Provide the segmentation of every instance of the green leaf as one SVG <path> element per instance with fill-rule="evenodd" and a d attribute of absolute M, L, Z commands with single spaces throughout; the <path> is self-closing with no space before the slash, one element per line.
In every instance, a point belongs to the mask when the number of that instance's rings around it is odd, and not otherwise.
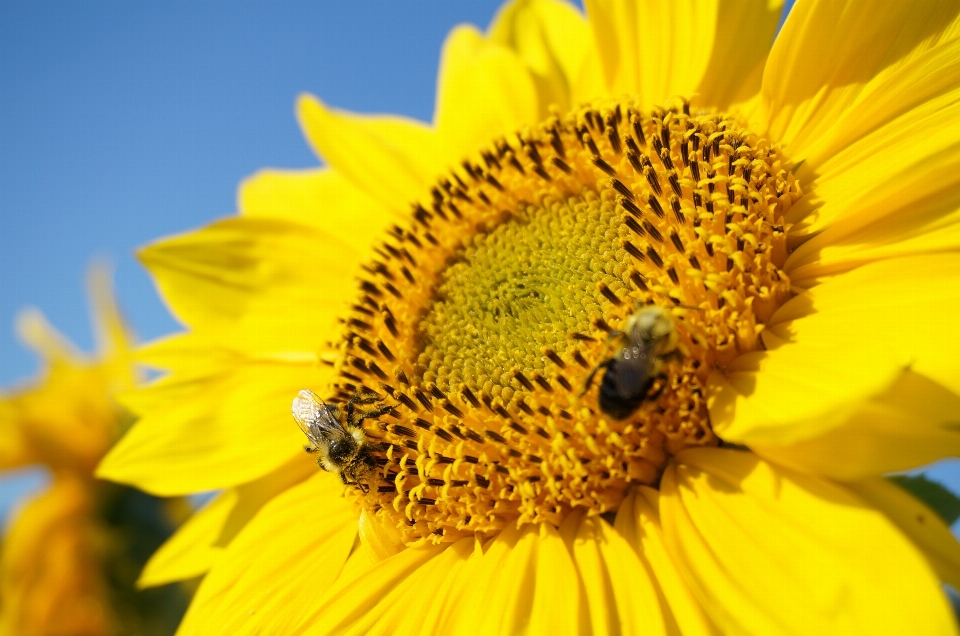
<path fill-rule="evenodd" d="M 952 525 L 960 516 L 960 498 L 941 484 L 930 480 L 923 474 L 917 475 L 899 475 L 890 477 L 891 481 L 903 488 L 922 501 L 940 516 L 948 525 Z"/>

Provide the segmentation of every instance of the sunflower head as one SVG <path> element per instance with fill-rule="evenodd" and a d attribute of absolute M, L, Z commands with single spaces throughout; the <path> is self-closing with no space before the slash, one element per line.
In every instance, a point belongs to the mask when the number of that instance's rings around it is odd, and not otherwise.
<path fill-rule="evenodd" d="M 91 269 L 88 285 L 99 342 L 100 354 L 96 360 L 82 354 L 50 325 L 38 310 L 23 311 L 17 322 L 18 333 L 22 341 L 36 351 L 44 363 L 44 377 L 34 387 L 11 391 L 0 397 L 0 428 L 4 433 L 0 442 L 0 465 L 9 468 L 40 463 L 50 467 L 91 475 L 96 465 L 131 420 L 112 397 L 118 392 L 132 388 L 135 378 L 131 357 L 132 342 L 110 291 L 109 275 L 103 266 Z"/>
<path fill-rule="evenodd" d="M 646 112 L 630 99 L 597 101 L 496 139 L 429 188 L 429 198 L 413 203 L 408 223 L 396 225 L 374 245 L 375 258 L 364 266 L 357 296 L 336 349 L 336 377 L 327 395 L 331 403 L 349 403 L 362 393 L 379 395 L 382 415 L 364 420 L 377 467 L 375 483 L 352 488 L 358 503 L 408 543 L 454 540 L 467 534 L 492 535 L 509 523 L 559 523 L 575 507 L 597 515 L 616 509 L 630 484 L 655 485 L 669 457 L 685 448 L 718 443 L 710 425 L 705 392 L 709 374 L 758 347 L 758 335 L 777 307 L 790 296 L 790 282 L 782 267 L 787 255 L 785 213 L 801 191 L 778 147 L 748 130 L 735 116 L 699 109 L 683 98 Z"/>
<path fill-rule="evenodd" d="M 50 484 L 14 514 L 4 535 L 0 574 L 0 634 L 74 634 L 80 636 L 107 636 L 123 633 L 161 633 L 172 630 L 185 608 L 185 594 L 178 586 L 139 594 L 133 584 L 147 554 L 169 536 L 175 524 L 188 513 L 183 499 L 163 501 L 129 487 L 97 481 L 92 474 L 98 462 L 131 422 L 128 412 L 115 402 L 116 393 L 133 388 L 136 376 L 131 359 L 132 338 L 113 297 L 106 268 L 92 267 L 88 281 L 100 351 L 96 356 L 83 356 L 35 310 L 23 313 L 18 322 L 20 337 L 41 355 L 45 374 L 32 386 L 20 387 L 0 397 L 0 470 L 40 465 L 50 473 Z"/>

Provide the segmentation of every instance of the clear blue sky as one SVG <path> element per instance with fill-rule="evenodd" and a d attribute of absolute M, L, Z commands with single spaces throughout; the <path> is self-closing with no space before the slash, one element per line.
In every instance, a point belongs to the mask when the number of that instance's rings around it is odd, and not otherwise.
<path fill-rule="evenodd" d="M 315 92 L 332 105 L 357 111 L 398 113 L 429 121 L 432 114 L 438 57 L 445 34 L 458 22 L 487 26 L 501 0 L 392 0 L 258 1 L 254 0 L 45 2 L 0 0 L 0 386 L 7 387 L 36 373 L 36 359 L 15 340 L 12 323 L 17 312 L 28 305 L 39 307 L 61 331 L 87 351 L 93 346 L 83 287 L 84 270 L 95 255 L 113 261 L 119 299 L 140 338 L 148 340 L 178 329 L 131 253 L 136 247 L 161 236 L 193 228 L 235 211 L 235 186 L 260 167 L 306 167 L 318 164 L 300 135 L 293 113 L 294 98 L 302 91 Z M 43 481 L 35 474 L 0 479 L 0 518 L 14 498 Z M 934 475 L 960 491 L 960 470 L 944 466 Z"/>

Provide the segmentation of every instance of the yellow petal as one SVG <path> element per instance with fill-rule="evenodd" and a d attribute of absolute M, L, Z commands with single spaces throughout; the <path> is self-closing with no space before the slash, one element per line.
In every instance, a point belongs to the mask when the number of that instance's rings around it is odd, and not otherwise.
<path fill-rule="evenodd" d="M 383 633 L 388 635 L 398 633 L 418 634 L 425 636 L 436 634 L 470 634 L 477 633 L 468 625 L 458 624 L 457 620 L 463 610 L 463 600 L 471 591 L 475 573 L 480 566 L 483 554 L 478 541 L 470 537 L 459 541 L 416 571 L 415 576 L 410 578 L 411 586 L 403 588 L 404 596 L 401 608 L 406 607 L 409 611 L 391 612 L 393 617 L 384 616 L 385 620 L 378 621 Z M 431 589 L 432 593 L 424 594 L 424 590 Z M 364 632 L 355 630 L 358 635 Z"/>
<path fill-rule="evenodd" d="M 119 434 L 119 414 L 112 392 L 128 384 L 133 379 L 129 362 L 121 358 L 96 362 L 84 357 L 73 349 L 71 344 L 50 326 L 39 312 L 32 311 L 21 314 L 18 326 L 24 339 L 29 341 L 44 358 L 44 374 L 38 381 L 0 397 L 0 466 L 10 468 L 40 462 L 52 468 L 88 475 Z"/>
<path fill-rule="evenodd" d="M 483 567 L 483 547 L 480 541 L 475 538 L 467 538 L 454 545 L 459 548 L 457 555 L 450 555 L 444 570 L 447 574 L 445 579 L 437 578 L 438 593 L 436 597 L 438 604 L 431 604 L 427 598 L 427 606 L 424 611 L 424 627 L 421 631 L 421 636 L 430 636 L 434 634 L 449 634 L 453 636 L 470 636 L 476 633 L 473 625 L 464 619 L 466 613 L 463 608 L 468 604 L 476 603 L 478 598 L 475 594 L 479 573 Z M 452 549 L 444 553 L 446 556 Z"/>
<path fill-rule="evenodd" d="M 442 157 L 449 164 L 453 165 L 469 154 L 475 153 L 495 138 L 510 134 L 524 126 L 536 124 L 546 113 L 546 104 L 541 104 L 533 78 L 517 54 L 508 48 L 487 39 L 473 27 L 462 25 L 452 30 L 444 44 L 439 73 L 435 124 L 442 146 Z"/>
<path fill-rule="evenodd" d="M 768 329 L 776 341 L 785 343 L 766 352 L 749 354 L 736 361 L 727 377 L 715 372 L 709 382 L 711 417 L 718 434 L 729 440 L 747 444 L 772 457 L 772 446 L 780 446 L 776 456 L 796 466 L 799 454 L 808 455 L 812 465 L 837 477 L 850 478 L 914 466 L 950 453 L 955 446 L 954 433 L 945 427 L 955 424 L 956 395 L 960 393 L 960 363 L 952 353 L 960 349 L 960 334 L 953 327 L 953 317 L 960 308 L 960 255 L 932 255 L 877 262 L 840 275 L 785 303 L 772 318 Z M 812 446 L 786 447 L 833 430 L 839 437 L 821 440 Z M 857 449 L 841 464 L 829 456 L 850 444 Z M 834 452 L 819 454 L 831 441 L 839 445 Z"/>
<path fill-rule="evenodd" d="M 714 106 L 721 109 L 729 108 L 759 95 L 763 73 L 769 51 L 777 31 L 783 7 L 783 0 L 742 0 L 738 1 L 722 1 L 709 11 L 716 11 L 712 49 L 709 53 L 709 62 L 694 93 L 697 103 Z"/>
<path fill-rule="evenodd" d="M 602 519 L 595 517 L 580 521 L 573 547 L 573 555 L 584 588 L 593 634 L 667 634 L 657 592 L 648 569 L 627 540 Z"/>
<path fill-rule="evenodd" d="M 708 64 L 715 30 L 716 6 L 703 6 L 698 12 L 691 3 L 621 2 L 614 0 L 586 0 L 585 5 L 601 59 L 605 78 L 611 94 L 636 94 L 645 107 L 651 107 L 676 94 L 690 95 L 699 83 Z"/>
<path fill-rule="evenodd" d="M 535 524 L 519 529 L 509 526 L 490 542 L 472 582 L 468 601 L 463 603 L 457 633 L 527 633 L 576 634 L 582 615 L 577 573 L 572 559 L 558 531 L 548 524 Z"/>
<path fill-rule="evenodd" d="M 215 540 L 216 547 L 226 547 L 258 512 L 265 505 L 281 493 L 316 475 L 319 469 L 313 458 L 303 453 L 298 453 L 296 456 L 269 473 L 253 481 L 239 485 L 232 489 L 237 494 L 236 501 Z"/>
<path fill-rule="evenodd" d="M 922 104 L 844 148 L 834 150 L 828 159 L 804 164 L 799 174 L 806 195 L 786 213 L 785 220 L 792 225 L 790 235 L 792 242 L 814 236 L 795 252 L 786 263 L 786 270 L 795 278 L 817 275 L 809 273 L 795 274 L 794 268 L 817 263 L 818 251 L 835 244 L 850 245 L 878 239 L 893 243 L 932 228 L 941 218 L 956 212 L 960 204 L 960 197 L 957 193 L 958 177 L 955 167 L 960 158 L 960 128 L 954 124 L 960 117 L 960 87 L 947 94 Z"/>
<path fill-rule="evenodd" d="M 224 551 L 216 566 L 205 576 L 178 631 L 179 636 L 218 634 L 240 635 L 269 633 L 288 634 L 315 605 L 319 596 L 334 584 L 356 539 L 356 515 L 353 506 L 342 498 L 343 487 L 336 475 L 318 474 L 312 478 L 282 493 L 261 509 Z"/>
<path fill-rule="evenodd" d="M 408 214 L 412 202 L 427 195 L 428 187 L 438 176 L 443 166 L 437 154 L 438 147 L 435 132 L 421 122 L 394 116 L 379 115 L 375 116 L 360 115 L 329 108 L 313 95 L 301 95 L 297 103 L 297 112 L 303 132 L 318 155 L 362 192 L 378 201 L 386 209 L 397 214 Z"/>
<path fill-rule="evenodd" d="M 823 233 L 799 247 L 788 259 L 789 274 L 796 287 L 807 288 L 815 286 L 823 278 L 835 275 L 878 260 L 958 251 L 960 247 L 960 208 L 947 213 L 942 192 L 932 192 L 922 201 L 914 202 L 908 214 L 901 210 L 877 223 L 871 223 L 840 238 L 828 228 Z M 819 250 L 806 247 L 822 236 L 830 242 L 820 242 Z"/>
<path fill-rule="evenodd" d="M 310 351 L 318 351 L 329 338 L 328 328 L 333 325 L 335 317 L 355 291 L 353 277 L 360 257 L 347 246 L 311 227 L 275 219 L 241 217 L 218 221 L 200 230 L 161 241 L 142 249 L 139 256 L 151 272 L 163 296 L 179 319 L 194 329 L 205 331 L 236 348 L 254 351 L 286 347 Z"/>
<path fill-rule="evenodd" d="M 488 36 L 491 41 L 512 49 L 526 65 L 532 74 L 537 87 L 540 105 L 556 105 L 563 113 L 575 105 L 571 98 L 574 83 L 581 74 L 585 59 L 593 44 L 591 33 L 582 15 L 568 3 L 557 0 L 516 0 L 503 7 L 491 25 Z"/>
<path fill-rule="evenodd" d="M 953 25 L 944 31 L 941 38 L 923 43 L 899 61 L 885 67 L 868 81 L 840 115 L 822 124 L 830 126 L 829 131 L 808 139 L 802 151 L 808 163 L 820 172 L 830 172 L 826 164 L 836 158 L 840 159 L 854 143 L 869 136 L 886 135 L 886 130 L 893 130 L 919 118 L 934 104 L 949 106 L 955 101 L 960 71 L 954 62 L 960 52 L 960 41 L 956 38 L 960 31 Z M 936 134 L 943 131 L 933 130 L 926 132 Z"/>
<path fill-rule="evenodd" d="M 785 304 L 771 320 L 772 329 L 782 337 L 797 341 L 834 341 L 838 346 L 846 344 L 842 354 L 854 356 L 866 355 L 865 349 L 883 347 L 891 350 L 914 370 L 960 394 L 960 360 L 953 353 L 960 349 L 960 332 L 955 327 L 953 317 L 960 309 L 960 254 L 934 254 L 887 260 L 870 264 L 831 279 L 809 291 L 805 298 L 797 298 Z M 811 304 L 816 313 L 799 320 L 792 319 L 811 312 Z"/>
<path fill-rule="evenodd" d="M 850 489 L 866 501 L 886 514 L 926 556 L 930 564 L 941 580 L 960 590 L 960 544 L 940 517 L 925 505 L 902 488 L 883 478 L 872 479 L 846 484 Z"/>
<path fill-rule="evenodd" d="M 103 262 L 95 261 L 87 271 L 86 284 L 89 307 L 97 344 L 99 363 L 106 370 L 108 377 L 108 390 L 121 390 L 134 383 L 134 375 L 131 363 L 130 352 L 134 338 L 122 316 L 114 295 L 110 268 Z M 22 342 L 34 350 L 51 366 L 63 365 L 79 367 L 90 360 L 51 325 L 40 311 L 32 308 L 21 312 L 16 321 L 17 333 Z"/>
<path fill-rule="evenodd" d="M 960 397 L 921 375 L 911 371 L 905 371 L 883 394 L 858 407 L 842 425 L 811 438 L 783 445 L 753 441 L 753 435 L 748 434 L 738 439 L 760 455 L 776 463 L 820 475 L 842 480 L 856 479 L 916 468 L 943 458 L 960 455 Z"/>
<path fill-rule="evenodd" d="M 181 380 L 203 378 L 229 371 L 246 362 L 263 363 L 281 363 L 297 365 L 315 365 L 329 356 L 325 353 L 307 349 L 304 345 L 295 344 L 296 349 L 272 349 L 269 344 L 277 344 L 276 338 L 261 341 L 253 352 L 246 352 L 223 345 L 221 341 L 223 334 L 202 333 L 187 331 L 162 337 L 146 344 L 135 350 L 133 358 L 137 363 L 165 371 Z M 138 407 L 139 389 L 118 393 L 120 401 L 137 412 L 145 412 L 147 407 Z M 244 344 L 250 344 L 249 338 Z"/>
<path fill-rule="evenodd" d="M 838 350 L 835 338 L 806 339 L 790 343 L 771 351 L 746 354 L 736 359 L 725 374 L 715 370 L 708 378 L 708 406 L 715 431 L 725 440 L 751 444 L 769 443 L 786 444 L 813 437 L 843 425 L 864 403 L 888 390 L 902 373 L 907 361 L 881 345 L 855 347 L 852 342 Z"/>
<path fill-rule="evenodd" d="M 724 633 L 739 634 L 947 634 L 956 633 L 956 625 L 939 583 L 919 552 L 885 516 L 836 484 L 776 468 L 745 452 L 716 449 L 694 449 L 678 454 L 678 464 L 668 466 L 662 479 L 660 505 L 666 543 L 699 600 Z"/>
<path fill-rule="evenodd" d="M 375 562 L 383 560 L 400 552 L 405 547 L 398 531 L 394 528 L 382 524 L 369 509 L 365 508 L 360 513 L 358 526 L 359 540 L 367 555 Z"/>
<path fill-rule="evenodd" d="M 781 2 L 697 2 L 693 1 L 659 2 L 652 0 L 641 2 L 627 2 L 615 0 L 587 0 L 585 4 L 600 55 L 605 78 L 611 95 L 636 94 L 647 108 L 676 95 L 691 96 L 698 93 L 698 104 L 721 108 L 750 97 L 759 89 L 760 73 L 780 15 Z"/>
<path fill-rule="evenodd" d="M 395 616 L 406 608 L 395 603 L 397 599 L 426 589 L 443 593 L 438 585 L 435 591 L 436 579 L 420 578 L 424 571 L 439 576 L 445 571 L 434 564 L 449 552 L 454 551 L 441 562 L 446 565 L 454 565 L 462 555 L 462 546 L 456 547 L 450 545 L 410 548 L 379 562 L 373 562 L 361 551 L 354 553 L 343 572 L 332 584 L 316 590 L 313 595 L 315 599 L 310 604 L 297 629 L 283 632 L 292 636 L 303 634 L 314 636 L 325 634 L 382 634 L 403 633 L 390 630 L 387 617 Z M 419 583 L 422 587 L 413 587 L 414 582 Z"/>
<path fill-rule="evenodd" d="M 121 390 L 132 385 L 135 381 L 131 355 L 131 349 L 134 345 L 134 338 L 122 316 L 113 291 L 112 274 L 104 263 L 94 263 L 90 268 L 87 275 L 87 291 L 91 306 L 91 312 L 96 334 L 99 355 L 102 361 L 110 367 L 112 390 Z"/>
<path fill-rule="evenodd" d="M 949 279 L 951 270 L 939 261 L 924 264 L 915 260 L 878 263 L 838 277 L 785 304 L 773 319 L 770 332 L 781 345 L 765 353 L 751 354 L 746 360 L 761 359 L 758 372 L 747 371 L 744 359 L 736 362 L 739 371 L 726 378 L 717 373 L 711 376 L 709 400 L 714 427 L 724 439 L 745 444 L 768 459 L 803 471 L 848 480 L 909 469 L 960 453 L 959 400 L 956 386 L 944 386 L 948 380 L 956 384 L 953 362 L 947 353 L 955 347 L 946 317 L 960 302 Z M 891 320 L 891 316 L 926 316 L 920 336 L 913 327 Z M 898 276 L 912 280 L 903 288 L 898 285 Z"/>
<path fill-rule="evenodd" d="M 145 566 L 137 582 L 138 587 L 147 588 L 190 579 L 206 573 L 218 560 L 224 548 L 214 545 L 237 500 L 236 490 L 229 490 L 219 495 L 207 505 L 192 515 L 151 557 Z"/>
<path fill-rule="evenodd" d="M 463 609 L 459 600 L 470 587 L 471 569 L 477 565 L 481 555 L 475 548 L 475 539 L 465 537 L 420 567 L 384 599 L 373 612 L 369 612 L 353 625 L 349 634 L 406 634 L 428 636 L 435 634 L 458 634 L 456 626 L 444 623 Z M 471 629 L 465 633 L 477 633 Z"/>
<path fill-rule="evenodd" d="M 73 344 L 49 323 L 43 313 L 33 307 L 22 311 L 18 315 L 16 321 L 16 331 L 20 340 L 38 354 L 52 363 L 63 361 L 75 361 L 80 360 L 84 357 Z"/>
<path fill-rule="evenodd" d="M 636 492 L 628 495 L 618 510 L 615 525 L 617 532 L 627 540 L 637 552 L 640 559 L 652 573 L 662 609 L 667 633 L 691 636 L 717 636 L 719 632 L 706 615 L 699 603 L 694 597 L 668 552 L 665 545 L 659 515 L 659 491 L 646 487 L 640 487 Z"/>
<path fill-rule="evenodd" d="M 138 363 L 157 369 L 199 377 L 228 369 L 240 362 L 245 357 L 242 353 L 221 346 L 207 334 L 200 334 L 194 331 L 189 331 L 164 336 L 141 346 L 135 351 L 134 358 Z"/>
<path fill-rule="evenodd" d="M 39 458 L 26 434 L 26 428 L 22 425 L 24 421 L 21 417 L 20 409 L 16 399 L 5 396 L 0 396 L 0 468 L 7 469 L 29 465 L 37 462 Z"/>
<path fill-rule="evenodd" d="M 437 553 L 437 548 L 427 548 L 434 556 L 408 572 L 401 580 L 393 580 L 393 585 L 375 599 L 368 592 L 357 589 L 354 594 L 366 596 L 352 602 L 340 595 L 335 608 L 320 615 L 320 619 L 305 621 L 302 634 L 326 634 L 389 635 L 396 634 L 425 635 L 454 633 L 440 622 L 445 614 L 461 610 L 452 599 L 463 588 L 468 586 L 468 580 L 464 580 L 465 572 L 475 541 L 471 538 L 461 540 Z M 349 627 L 338 620 L 345 608 L 354 609 L 359 602 L 374 605 L 365 612 L 351 614 Z M 376 576 L 374 568 L 367 576 Z M 423 548 L 407 550 L 421 552 Z M 420 554 L 406 555 L 417 558 Z"/>
<path fill-rule="evenodd" d="M 303 462 L 299 456 L 264 477 L 228 490 L 217 496 L 215 500 L 196 513 L 151 557 L 138 581 L 139 587 L 149 587 L 187 579 L 203 574 L 216 563 L 223 551 L 262 507 L 278 495 L 316 473 L 318 468 L 314 462 Z"/>
<path fill-rule="evenodd" d="M 793 160 L 803 159 L 814 145 L 820 146 L 819 156 L 828 157 L 844 145 L 891 119 L 911 105 L 927 99 L 951 83 L 950 78 L 940 78 L 921 58 L 938 47 L 948 45 L 957 38 L 959 6 L 954 2 L 913 3 L 859 0 L 855 2 L 797 2 L 774 43 L 764 74 L 763 91 L 770 115 L 769 136 L 786 144 Z M 951 61 L 952 71 L 943 66 L 942 70 L 952 74 L 954 86 L 957 70 Z"/>
<path fill-rule="evenodd" d="M 260 171 L 243 181 L 238 190 L 238 208 L 241 215 L 254 217 L 279 218 L 315 227 L 335 237 L 358 253 L 364 254 L 373 242 L 395 217 L 378 201 L 357 188 L 340 173 L 327 169 L 317 169 L 290 171 L 266 169 Z"/>
<path fill-rule="evenodd" d="M 128 397 L 128 402 L 145 416 L 111 449 L 98 468 L 97 475 L 102 478 L 136 485 L 143 490 L 165 496 L 214 490 L 249 482 L 272 471 L 302 452 L 303 436 L 290 417 L 290 401 L 301 388 L 324 386 L 330 371 L 320 367 L 246 362 L 229 371 L 206 377 L 181 380 L 176 377 L 162 379 Z"/>

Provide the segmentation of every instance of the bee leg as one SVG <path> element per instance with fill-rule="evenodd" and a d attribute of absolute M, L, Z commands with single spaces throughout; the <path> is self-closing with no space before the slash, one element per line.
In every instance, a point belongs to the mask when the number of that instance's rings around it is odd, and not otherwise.
<path fill-rule="evenodd" d="M 365 419 L 370 416 L 360 413 L 358 418 L 357 416 L 358 412 L 357 405 L 365 405 L 374 403 L 380 400 L 381 396 L 371 389 L 362 386 L 361 390 L 353 394 L 346 405 L 346 412 L 347 422 L 354 426 L 356 426 Z M 360 396 L 366 394 L 365 398 Z M 378 412 L 377 416 L 383 414 Z"/>
<path fill-rule="evenodd" d="M 364 419 L 376 418 L 393 410 L 393 406 L 385 405 L 380 407 L 359 413 L 359 417 L 356 423 L 358 426 Z"/>
<path fill-rule="evenodd" d="M 348 422 L 352 422 L 354 414 L 356 411 L 356 405 L 365 403 L 360 396 L 360 391 L 353 393 L 346 405 L 346 413 Z"/>
<path fill-rule="evenodd" d="M 346 421 L 351 424 L 353 423 L 355 410 L 355 395 L 346 403 L 345 409 Z"/>
<path fill-rule="evenodd" d="M 317 453 L 319 449 L 315 447 L 308 445 L 304 445 L 304 450 L 308 453 L 312 454 Z"/>
<path fill-rule="evenodd" d="M 358 480 L 349 481 L 346 476 L 342 471 L 340 474 L 341 480 L 345 486 L 355 486 L 359 488 L 365 494 L 369 492 L 369 485 Z"/>
<path fill-rule="evenodd" d="M 382 396 L 375 391 L 366 387 L 362 387 L 355 393 L 354 393 L 349 402 L 353 404 L 363 404 L 361 405 L 371 404 L 381 400 Z"/>
<path fill-rule="evenodd" d="M 582 397 L 591 387 L 594 378 L 597 372 L 602 368 L 606 368 L 612 363 L 613 359 L 607 359 L 597 365 L 592 369 L 584 383 L 584 387 L 582 391 L 578 397 Z"/>

